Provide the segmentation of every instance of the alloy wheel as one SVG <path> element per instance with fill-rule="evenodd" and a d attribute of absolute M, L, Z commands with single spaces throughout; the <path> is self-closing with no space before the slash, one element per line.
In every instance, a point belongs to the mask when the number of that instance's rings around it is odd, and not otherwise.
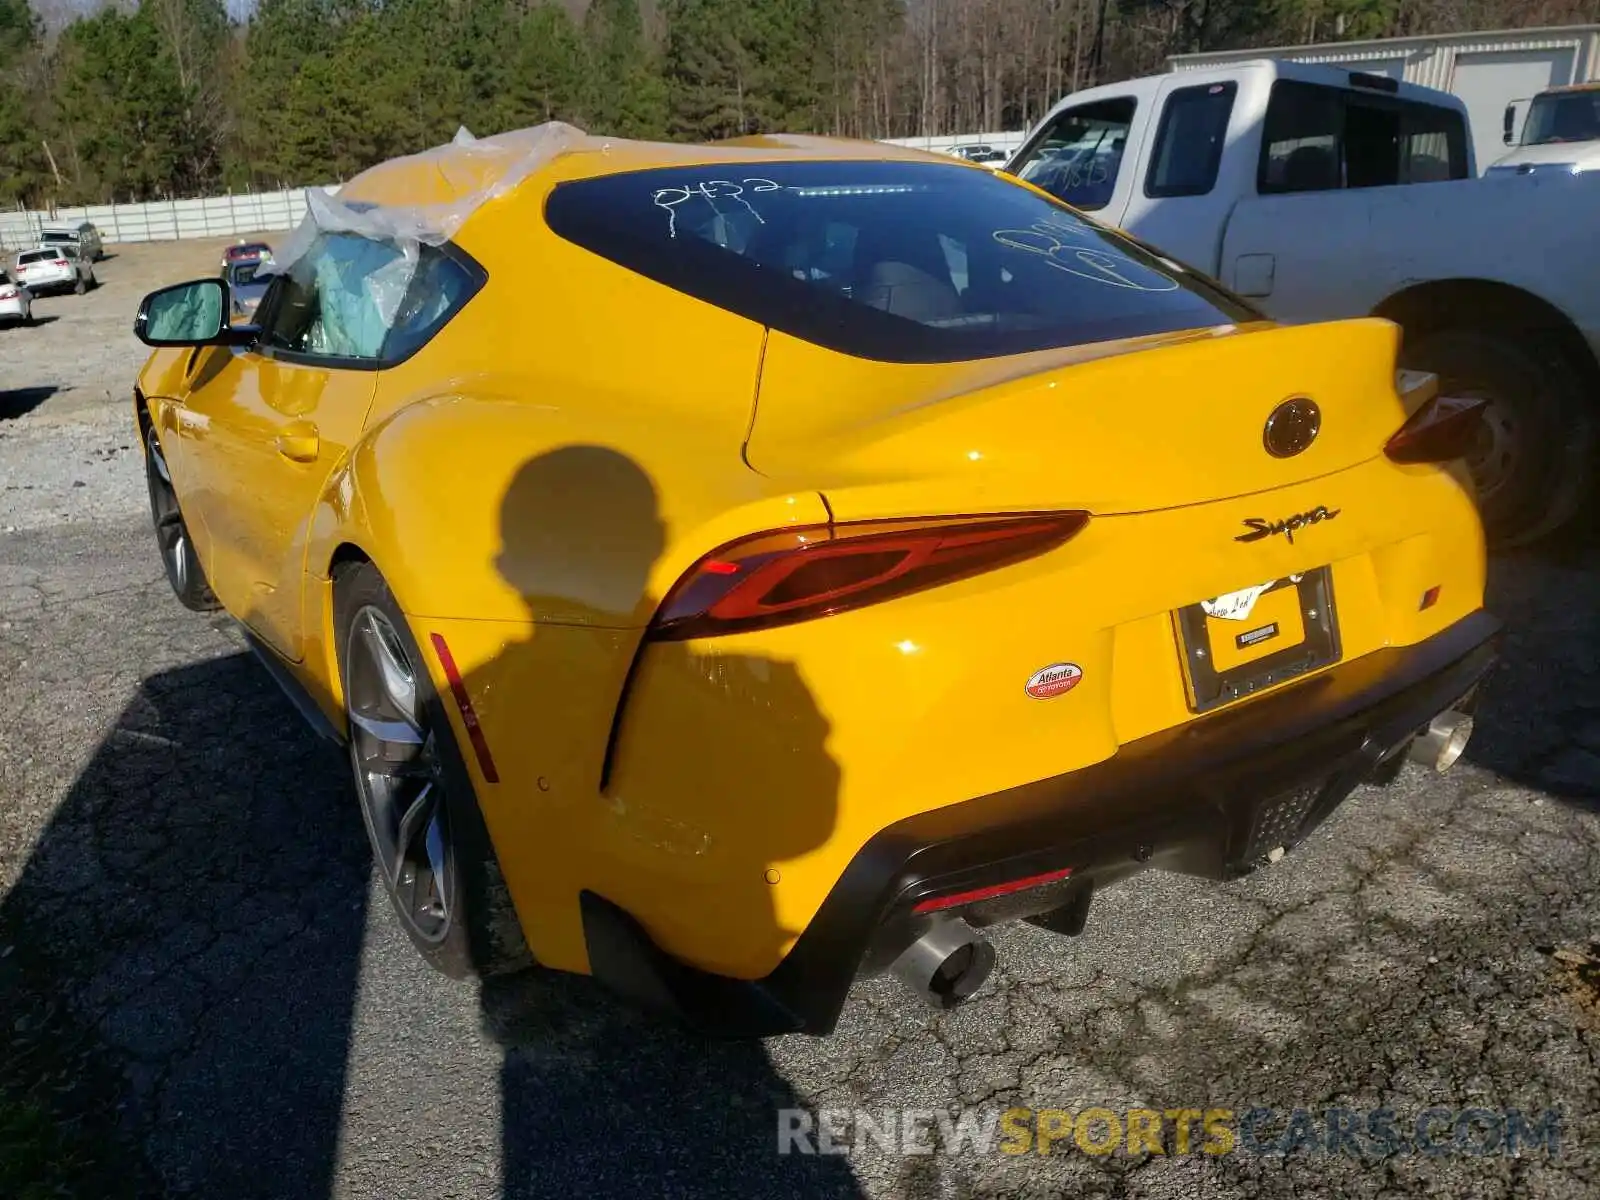
<path fill-rule="evenodd" d="M 150 476 L 149 487 L 152 512 L 160 552 L 174 587 L 181 595 L 188 588 L 190 557 L 187 531 L 180 512 L 169 468 L 154 427 L 147 431 L 146 445 Z"/>
<path fill-rule="evenodd" d="M 356 612 L 348 628 L 345 661 L 346 706 L 350 729 L 350 753 L 360 802 L 380 871 L 401 915 L 418 938 L 431 944 L 443 941 L 450 933 L 455 915 L 454 864 L 450 846 L 444 782 L 434 734 L 428 727 L 418 672 L 388 615 L 369 604 Z"/>

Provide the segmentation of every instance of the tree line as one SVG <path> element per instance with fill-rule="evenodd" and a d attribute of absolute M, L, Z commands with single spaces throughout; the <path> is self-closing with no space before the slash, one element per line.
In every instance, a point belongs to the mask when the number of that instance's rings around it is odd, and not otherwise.
<path fill-rule="evenodd" d="M 1600 21 L 1600 0 L 257 0 L 243 20 L 230 20 L 224 0 L 124 0 L 62 23 L 49 21 L 27 0 L 0 0 L 0 203 L 33 205 L 126 201 L 337 182 L 380 160 L 445 141 L 463 124 L 479 135 L 556 118 L 612 136 L 705 140 L 780 129 L 876 138 L 1025 128 L 1065 93 L 1098 82 L 1161 69 L 1168 54 L 1243 46 Z"/>

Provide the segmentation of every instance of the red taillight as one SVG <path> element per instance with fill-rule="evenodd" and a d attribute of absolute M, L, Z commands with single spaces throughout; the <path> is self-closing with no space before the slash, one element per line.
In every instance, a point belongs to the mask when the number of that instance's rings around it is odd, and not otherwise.
<path fill-rule="evenodd" d="M 926 899 L 914 905 L 913 912 L 919 914 L 937 911 L 1009 895 L 1066 879 L 1072 874 L 1072 868 L 1065 868 L 986 887 Z"/>
<path fill-rule="evenodd" d="M 768 627 L 837 613 L 950 582 L 1042 554 L 1064 543 L 1087 524 L 1087 512 L 1058 512 L 999 517 L 851 523 L 808 527 L 760 535 L 723 546 L 697 563 L 673 589 L 658 612 L 650 634 L 656 640 L 679 640 Z"/>
<path fill-rule="evenodd" d="M 70 265 L 68 261 L 64 259 L 53 260 L 53 266 L 64 268 Z"/>
<path fill-rule="evenodd" d="M 1385 445 L 1385 453 L 1393 461 L 1400 463 L 1440 463 L 1462 458 L 1470 453 L 1477 437 L 1486 400 L 1440 395 L 1426 402 Z"/>

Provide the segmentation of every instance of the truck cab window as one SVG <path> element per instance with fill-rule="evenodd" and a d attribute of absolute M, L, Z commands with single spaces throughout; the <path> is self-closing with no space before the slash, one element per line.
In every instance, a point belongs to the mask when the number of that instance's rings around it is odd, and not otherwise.
<path fill-rule="evenodd" d="M 1180 88 L 1172 92 L 1163 109 L 1144 193 L 1151 198 L 1201 196 L 1210 192 L 1216 183 L 1237 87 L 1232 81 Z"/>
<path fill-rule="evenodd" d="M 1274 84 L 1266 118 L 1257 190 L 1267 194 L 1433 182 L 1467 177 L 1467 143 L 1463 115 L 1451 109 L 1345 89 L 1280 80 Z"/>
<path fill-rule="evenodd" d="M 1265 194 L 1339 189 L 1342 185 L 1341 143 L 1343 119 L 1342 96 L 1340 90 L 1279 79 L 1273 86 L 1265 120 L 1262 154 L 1258 176 L 1258 190 Z"/>
<path fill-rule="evenodd" d="M 1102 100 L 1068 109 L 1051 118 L 1017 156 L 1011 169 L 1012 173 L 1082 211 L 1104 208 L 1112 198 L 1137 105 L 1133 97 Z"/>

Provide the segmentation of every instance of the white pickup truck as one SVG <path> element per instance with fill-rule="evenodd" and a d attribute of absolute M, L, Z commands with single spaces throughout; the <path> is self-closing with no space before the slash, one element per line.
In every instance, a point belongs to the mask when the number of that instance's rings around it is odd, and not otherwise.
<path fill-rule="evenodd" d="M 1485 172 L 1526 174 L 1560 172 L 1572 174 L 1600 170 L 1600 81 L 1548 89 L 1526 101 L 1515 101 L 1504 110 L 1503 139 L 1506 145 L 1516 145 L 1516 149 L 1498 160 Z M 1518 139 L 1516 135 L 1517 108 L 1524 104 L 1529 107 Z"/>
<path fill-rule="evenodd" d="M 1600 414 L 1600 174 L 1543 173 L 1476 178 L 1465 107 L 1448 94 L 1342 68 L 1264 60 L 1136 79 L 1075 93 L 1054 106 L 1004 169 L 1212 276 L 1279 321 L 1296 322 L 1374 314 L 1395 320 L 1405 330 L 1402 366 L 1438 372 L 1446 392 L 1489 400 L 1480 442 L 1470 461 L 1490 539 L 1501 545 L 1530 541 L 1563 524 L 1583 504 L 1593 481 Z"/>

